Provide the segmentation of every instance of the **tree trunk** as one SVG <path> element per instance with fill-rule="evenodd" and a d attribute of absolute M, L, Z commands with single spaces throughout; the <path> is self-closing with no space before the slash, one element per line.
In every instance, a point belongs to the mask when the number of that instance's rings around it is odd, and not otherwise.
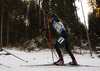
<path fill-rule="evenodd" d="M 3 37 L 2 38 L 3 28 L 3 13 L 4 5 L 3 7 L 4 3 L 3 5 L 3 0 L 2 1 L 2 7 L 1 18 L 1 49 L 2 47 L 2 39 Z"/>
<path fill-rule="evenodd" d="M 63 0 L 64 5 L 64 9 L 66 9 L 66 0 Z"/>
<path fill-rule="evenodd" d="M 9 10 L 8 12 L 8 16 L 7 27 L 7 47 L 9 44 Z"/>
<path fill-rule="evenodd" d="M 43 10 L 44 18 L 44 28 L 46 28 L 46 22 L 45 13 L 45 9 Z M 44 33 L 46 34 L 46 30 Z"/>
<path fill-rule="evenodd" d="M 39 26 L 41 26 L 41 11 L 40 2 L 42 1 L 39 0 Z M 40 33 L 40 30 L 39 31 Z"/>

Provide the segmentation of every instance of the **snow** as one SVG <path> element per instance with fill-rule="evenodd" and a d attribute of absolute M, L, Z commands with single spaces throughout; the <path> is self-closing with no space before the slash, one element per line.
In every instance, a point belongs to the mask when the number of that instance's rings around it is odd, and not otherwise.
<path fill-rule="evenodd" d="M 30 65 L 43 64 L 47 64 L 52 63 L 52 58 L 51 51 L 48 49 L 42 50 L 40 51 L 26 52 L 13 49 L 9 50 L 11 49 L 6 49 L 7 51 L 25 60 L 26 62 L 28 59 L 28 63 L 26 63 L 22 61 L 11 55 L 3 55 L 7 52 L 2 51 L 1 53 L 0 51 L 0 54 L 4 54 L 2 55 L 0 55 L 0 63 L 11 67 L 12 68 L 10 68 L 0 65 L 0 71 L 100 71 L 100 68 L 90 67 L 67 67 L 55 66 L 51 66 L 43 67 L 45 66 L 41 67 L 22 67 L 19 65 Z M 76 58 L 79 64 L 88 65 L 96 66 L 100 66 L 100 59 L 95 55 L 97 54 L 93 54 L 94 58 L 91 58 L 89 54 L 84 54 L 82 55 L 78 54 L 74 54 L 74 55 Z M 71 59 L 68 54 L 64 54 L 64 59 L 65 63 L 67 63 L 71 61 Z M 54 55 L 55 61 L 57 60 L 57 59 Z"/>

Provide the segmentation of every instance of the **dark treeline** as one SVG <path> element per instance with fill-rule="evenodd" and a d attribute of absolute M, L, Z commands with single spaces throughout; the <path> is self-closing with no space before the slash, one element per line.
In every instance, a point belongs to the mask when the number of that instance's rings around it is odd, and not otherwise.
<path fill-rule="evenodd" d="M 16 43 L 20 44 L 28 40 L 34 39 L 40 35 L 41 35 L 39 30 L 39 26 L 45 26 L 43 27 L 47 28 L 47 22 L 46 17 L 45 10 L 49 10 L 56 13 L 70 29 L 71 32 L 70 37 L 71 35 L 70 42 L 71 42 L 70 45 L 71 47 L 76 46 L 82 47 L 82 42 L 85 43 L 87 42 L 86 31 L 84 26 L 80 21 L 80 20 L 77 15 L 77 8 L 75 4 L 75 0 L 44 0 L 38 0 L 40 1 L 34 0 L 16 0 L 0 0 L 0 31 L 0 38 L 1 46 L 16 44 Z M 92 34 L 93 27 L 91 27 L 90 26 L 90 25 L 92 26 L 94 25 L 92 23 L 94 23 L 93 20 L 90 19 L 89 22 L 92 22 L 89 26 L 90 32 L 90 34 Z M 57 37 L 54 36 L 58 36 L 60 35 L 54 32 L 56 31 L 52 31 L 51 33 L 52 37 L 52 39 Z M 100 30 L 94 29 L 99 35 L 100 33 L 98 33 Z M 97 22 L 100 18 L 100 16 L 99 19 L 94 22 Z M 89 16 L 92 16 L 93 12 L 92 14 Z M 48 33 L 45 34 L 48 35 Z M 96 42 L 98 41 L 96 40 L 95 40 Z M 91 37 L 93 36 L 89 36 Z"/>
<path fill-rule="evenodd" d="M 91 6 L 92 12 L 90 12 L 88 18 L 89 16 L 89 33 L 91 44 L 91 45 L 94 49 L 96 46 L 100 46 L 100 0 L 92 0 L 94 1 L 90 0 L 89 1 L 89 5 Z"/>

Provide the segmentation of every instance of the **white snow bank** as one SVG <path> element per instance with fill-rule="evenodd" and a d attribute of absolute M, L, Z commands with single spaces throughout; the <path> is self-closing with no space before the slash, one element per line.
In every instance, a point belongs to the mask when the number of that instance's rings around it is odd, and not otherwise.
<path fill-rule="evenodd" d="M 52 58 L 51 51 L 47 49 L 48 50 L 44 50 L 37 52 L 33 51 L 35 52 L 29 52 L 31 53 L 21 51 L 13 50 L 6 50 L 17 56 L 27 61 L 27 60 L 30 62 L 26 63 L 24 62 L 12 56 L 13 55 L 0 55 L 0 64 L 1 63 L 5 65 L 12 67 L 10 68 L 0 65 L 0 71 L 100 71 L 100 68 L 86 67 L 62 67 L 58 66 L 60 67 L 55 67 L 51 66 L 50 68 L 50 66 L 46 67 L 22 67 L 19 65 L 30 65 L 41 64 L 45 64 L 52 63 Z M 79 64 L 87 65 L 100 66 L 100 59 L 94 54 L 93 53 L 94 58 L 91 58 L 89 54 L 80 55 L 78 54 L 74 54 L 74 55 L 76 58 Z M 64 54 L 64 58 L 66 64 L 67 63 L 71 61 L 71 59 L 67 53 L 65 56 Z M 0 54 L 2 53 L 6 53 L 4 51 L 2 52 L 0 52 Z M 54 59 L 55 57 L 55 61 L 57 60 L 55 56 Z"/>

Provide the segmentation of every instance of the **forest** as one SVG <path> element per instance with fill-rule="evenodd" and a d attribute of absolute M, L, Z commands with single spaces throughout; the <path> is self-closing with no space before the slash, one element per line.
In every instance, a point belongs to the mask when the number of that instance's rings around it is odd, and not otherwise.
<path fill-rule="evenodd" d="M 39 30 L 41 25 L 42 26 L 46 28 L 48 28 L 47 21 L 47 19 L 45 11 L 47 10 L 57 14 L 70 29 L 70 38 L 69 43 L 70 41 L 70 47 L 73 48 L 75 46 L 79 46 L 77 47 L 83 48 L 88 47 L 88 42 L 86 30 L 88 31 L 89 41 L 90 39 L 91 48 L 95 49 L 98 46 L 100 46 L 100 11 L 100 0 L 87 0 L 88 2 L 89 7 L 91 7 L 92 12 L 89 12 L 88 17 L 88 29 L 81 21 L 80 23 L 80 19 L 77 14 L 77 7 L 75 3 L 76 0 L 0 0 L 0 46 L 8 46 L 19 45 L 21 46 L 25 44 L 22 44 L 30 40 L 43 37 L 40 30 Z M 57 39 L 58 39 L 60 35 L 54 31 L 51 31 L 51 34 L 52 40 Z M 49 36 L 48 32 L 45 32 L 46 35 L 49 40 Z M 42 42 L 40 42 L 44 44 L 45 42 L 46 41 Z M 81 1 L 79 0 L 78 0 L 79 2 Z M 86 46 L 83 45 L 86 44 Z"/>

